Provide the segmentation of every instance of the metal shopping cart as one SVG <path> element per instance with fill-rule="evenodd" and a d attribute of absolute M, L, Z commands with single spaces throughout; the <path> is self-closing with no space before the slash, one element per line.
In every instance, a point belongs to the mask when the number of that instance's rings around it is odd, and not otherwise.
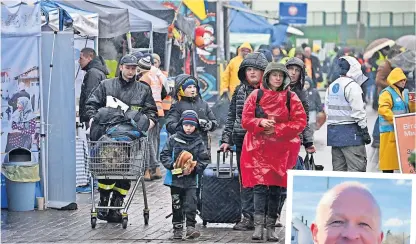
<path fill-rule="evenodd" d="M 88 141 L 89 155 L 87 156 L 86 167 L 89 171 L 92 183 L 96 179 L 129 180 L 136 181 L 132 191 L 125 202 L 124 206 L 119 207 L 115 206 L 101 206 L 95 205 L 94 188 L 91 192 L 92 201 L 91 218 L 91 227 L 95 229 L 97 220 L 97 209 L 118 209 L 122 211 L 122 225 L 123 229 L 127 229 L 128 217 L 127 212 L 138 187 L 140 183 L 142 186 L 144 205 L 143 214 L 145 226 L 149 221 L 149 212 L 144 178 L 144 174 L 147 157 L 147 151 L 148 143 L 147 138 L 141 138 L 134 141 Z"/>

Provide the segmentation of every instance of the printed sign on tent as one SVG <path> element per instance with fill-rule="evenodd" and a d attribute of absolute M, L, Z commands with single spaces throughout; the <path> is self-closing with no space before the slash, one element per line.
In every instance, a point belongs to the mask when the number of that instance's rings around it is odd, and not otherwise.
<path fill-rule="evenodd" d="M 394 117 L 394 123 L 396 139 L 396 146 L 398 154 L 400 169 L 402 173 L 408 173 L 415 174 L 416 172 L 415 162 L 416 152 L 416 113 L 411 113 L 409 114 L 399 115 Z"/>
<path fill-rule="evenodd" d="M 39 141 L 39 132 L 37 128 L 38 122 L 40 115 L 40 91 L 39 62 L 40 14 L 40 10 L 39 3 L 35 5 L 20 5 L 10 8 L 4 5 L 1 6 L 2 15 L 1 44 L 1 100 L 1 145 L 2 161 L 4 155 L 12 149 L 19 147 L 23 147 L 29 149 L 37 149 Z"/>

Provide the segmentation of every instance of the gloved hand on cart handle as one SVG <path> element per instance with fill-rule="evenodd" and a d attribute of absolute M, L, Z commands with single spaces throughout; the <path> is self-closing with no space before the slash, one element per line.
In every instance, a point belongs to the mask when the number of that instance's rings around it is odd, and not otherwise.
<path fill-rule="evenodd" d="M 211 121 L 203 119 L 199 119 L 199 123 L 202 130 L 203 131 L 210 131 L 212 129 L 213 123 Z"/>

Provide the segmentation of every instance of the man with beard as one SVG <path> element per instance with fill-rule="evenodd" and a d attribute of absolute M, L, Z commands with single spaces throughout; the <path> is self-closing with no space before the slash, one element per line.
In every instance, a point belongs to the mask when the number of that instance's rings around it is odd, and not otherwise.
<path fill-rule="evenodd" d="M 263 73 L 267 66 L 268 62 L 265 56 L 261 53 L 256 52 L 248 54 L 241 64 L 238 71 L 238 77 L 241 83 L 234 91 L 229 109 L 227 120 L 222 136 L 220 149 L 224 151 L 228 151 L 231 145 L 236 144 L 236 155 L 239 174 L 242 178 L 240 167 L 240 159 L 242 150 L 243 142 L 246 132 L 242 127 L 241 123 L 242 119 L 242 114 L 245 101 L 252 91 L 259 88 L 262 80 Z M 241 187 L 241 204 L 243 217 L 240 222 L 233 227 L 234 230 L 254 230 L 254 216 L 253 188 L 245 188 Z M 242 182 L 240 177 L 240 185 Z"/>

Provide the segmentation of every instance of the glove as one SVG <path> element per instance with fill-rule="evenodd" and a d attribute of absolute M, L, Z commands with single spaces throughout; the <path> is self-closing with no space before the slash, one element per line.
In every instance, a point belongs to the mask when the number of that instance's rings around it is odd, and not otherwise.
<path fill-rule="evenodd" d="M 212 122 L 210 121 L 208 121 L 204 119 L 199 119 L 199 123 L 202 131 L 210 131 L 212 128 Z"/>
<path fill-rule="evenodd" d="M 371 143 L 371 137 L 368 131 L 368 128 L 367 127 L 363 128 L 359 127 L 360 135 L 362 136 L 365 143 L 367 145 Z"/>

